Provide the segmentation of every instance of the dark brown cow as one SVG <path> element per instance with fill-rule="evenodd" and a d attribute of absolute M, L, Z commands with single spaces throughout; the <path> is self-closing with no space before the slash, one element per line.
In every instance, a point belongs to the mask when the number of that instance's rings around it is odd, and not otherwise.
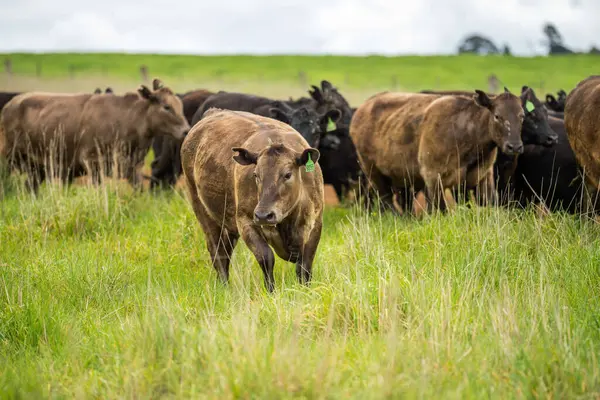
<path fill-rule="evenodd" d="M 33 190 L 49 174 L 67 181 L 86 172 L 91 175 L 95 182 L 99 182 L 102 172 L 111 173 L 112 166 L 116 164 L 131 183 L 135 185 L 139 183 L 135 169 L 142 163 L 154 136 L 165 133 L 181 138 L 190 128 L 183 115 L 181 102 L 170 89 L 163 87 L 161 82 L 155 78 L 153 91 L 144 86 L 138 92 L 120 96 L 112 95 L 29 93 L 15 97 L 3 109 L 0 124 L 2 131 L 0 135 L 0 155 L 7 158 L 11 167 L 28 171 Z"/>
<path fill-rule="evenodd" d="M 400 203 L 403 208 L 410 208 L 410 203 L 413 197 L 413 190 L 417 192 L 425 188 L 425 184 L 420 175 L 417 159 L 419 144 L 419 126 L 426 109 L 430 104 L 442 96 L 425 94 L 383 92 L 368 99 L 357 109 L 353 116 L 350 128 L 350 135 L 354 143 L 362 170 L 369 184 L 370 188 L 378 193 L 379 199 L 385 207 L 393 210 L 394 188 L 400 191 Z"/>
<path fill-rule="evenodd" d="M 591 76 L 580 82 L 572 92 L 568 95 L 565 108 L 565 124 L 569 141 L 578 162 L 584 171 L 588 190 L 594 195 L 600 188 L 600 76 Z"/>
<path fill-rule="evenodd" d="M 496 159 L 497 148 L 501 148 L 505 154 L 520 154 L 523 150 L 523 144 L 521 140 L 521 132 L 524 115 L 520 98 L 506 91 L 491 99 L 483 91 L 477 91 L 472 99 L 460 96 L 444 96 L 431 103 L 425 112 L 419 128 L 420 138 L 418 153 L 418 161 L 421 176 L 425 183 L 431 205 L 445 208 L 444 189 L 455 189 L 460 186 L 466 189 L 475 189 L 478 198 L 495 203 L 498 199 L 494 181 L 493 166 Z"/>
<path fill-rule="evenodd" d="M 230 258 L 240 235 L 254 255 L 262 268 L 266 287 L 271 292 L 274 288 L 273 268 L 275 260 L 271 246 L 282 259 L 295 262 L 298 280 L 304 284 L 311 280 L 312 265 L 321 234 L 323 206 L 323 180 L 318 161 L 319 151 L 309 147 L 305 139 L 290 127 L 282 122 L 244 112 L 211 109 L 206 112 L 203 119 L 193 127 L 182 146 L 182 164 L 193 209 L 204 233 L 213 264 L 223 282 L 228 282 Z"/>

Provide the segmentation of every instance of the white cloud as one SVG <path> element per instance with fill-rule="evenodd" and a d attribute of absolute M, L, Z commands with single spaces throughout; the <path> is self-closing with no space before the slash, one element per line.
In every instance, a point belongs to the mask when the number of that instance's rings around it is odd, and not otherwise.
<path fill-rule="evenodd" d="M 215 2 L 182 0 L 169 2 L 150 0 L 141 3 L 130 0 L 106 0 L 94 3 L 77 0 L 22 0 L 16 1 L 0 0 L 0 6 L 3 11 L 0 15 L 0 51 L 62 51 L 66 50 L 99 51 L 104 50 L 179 53 L 256 53 L 420 54 L 454 53 L 459 41 L 470 33 L 477 32 L 489 37 L 498 45 L 508 43 L 515 54 L 541 54 L 542 25 L 547 21 L 553 22 L 564 36 L 566 44 L 576 49 L 587 50 L 594 43 L 600 46 L 600 0 L 506 0 L 502 1 L 462 0 L 334 0 L 330 1 L 314 0 L 239 0 Z"/>

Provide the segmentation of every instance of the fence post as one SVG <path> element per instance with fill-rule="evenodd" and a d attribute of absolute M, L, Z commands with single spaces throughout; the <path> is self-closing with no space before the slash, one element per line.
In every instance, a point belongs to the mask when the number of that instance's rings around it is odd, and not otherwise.
<path fill-rule="evenodd" d="M 396 75 L 392 75 L 391 80 L 391 86 L 392 90 L 397 90 L 398 84 L 398 79 Z"/>
<path fill-rule="evenodd" d="M 306 88 L 308 85 L 307 75 L 306 75 L 305 71 L 301 70 L 298 73 L 298 78 L 300 85 L 302 88 Z"/>
<path fill-rule="evenodd" d="M 5 67 L 5 71 L 10 77 L 12 74 L 12 61 L 8 58 L 6 58 L 4 63 Z"/>
<path fill-rule="evenodd" d="M 36 75 L 37 77 L 41 77 L 42 71 L 42 63 L 39 59 L 36 63 Z"/>
<path fill-rule="evenodd" d="M 489 92 L 492 93 L 497 93 L 499 89 L 499 81 L 496 75 L 492 73 L 488 77 L 488 84 Z"/>
<path fill-rule="evenodd" d="M 70 79 L 74 79 L 75 77 L 75 69 L 74 65 L 70 64 L 68 68 L 69 72 Z"/>
<path fill-rule="evenodd" d="M 148 69 L 146 65 L 141 65 L 139 69 L 139 70 L 141 77 L 141 78 L 144 83 L 148 83 Z"/>

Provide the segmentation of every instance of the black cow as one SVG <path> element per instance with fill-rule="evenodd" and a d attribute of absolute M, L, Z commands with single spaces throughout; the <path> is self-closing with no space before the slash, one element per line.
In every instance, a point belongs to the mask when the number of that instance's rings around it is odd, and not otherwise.
<path fill-rule="evenodd" d="M 319 161 L 323 173 L 324 183 L 332 185 L 340 201 L 343 201 L 347 194 L 357 186 L 361 172 L 356 149 L 346 128 L 342 128 L 329 133 L 334 137 L 338 138 L 339 142 L 336 149 L 329 146 L 320 146 L 319 151 L 321 155 Z"/>
<path fill-rule="evenodd" d="M 558 135 L 558 142 L 552 146 L 526 145 L 523 153 L 517 157 L 510 157 L 499 153 L 496 165 L 499 171 L 498 182 L 498 190 L 504 204 L 515 203 L 523 207 L 531 203 L 538 204 L 543 202 L 552 212 L 561 210 L 573 213 L 580 211 L 584 195 L 580 169 L 568 140 L 563 120 L 550 117 L 549 122 L 550 126 Z"/>

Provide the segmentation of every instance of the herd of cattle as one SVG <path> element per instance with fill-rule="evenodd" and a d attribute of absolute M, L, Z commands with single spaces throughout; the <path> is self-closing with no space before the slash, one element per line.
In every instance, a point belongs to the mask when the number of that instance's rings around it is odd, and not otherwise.
<path fill-rule="evenodd" d="M 134 185 L 140 185 L 139 169 L 151 146 L 155 154 L 150 179 L 152 188 L 173 186 L 183 173 L 193 209 L 205 234 L 212 261 L 223 282 L 228 280 L 230 256 L 240 235 L 262 267 L 267 288 L 273 291 L 273 249 L 282 258 L 296 263 L 297 277 L 302 282 L 310 281 L 313 260 L 320 237 L 323 207 L 323 184 L 332 184 L 340 200 L 360 187 L 367 204 L 407 213 L 414 212 L 417 193 L 425 192 L 428 207 L 444 209 L 451 194 L 456 200 L 472 189 L 481 204 L 520 205 L 541 203 L 551 210 L 563 210 L 571 213 L 596 211 L 600 202 L 595 201 L 600 179 L 600 76 L 592 76 L 580 82 L 568 95 L 563 90 L 540 101 L 532 89 L 524 85 L 517 96 L 506 89 L 500 94 L 470 91 L 403 93 L 385 92 L 374 95 L 355 110 L 328 80 L 308 91 L 311 96 L 281 101 L 248 94 L 199 90 L 177 95 L 155 78 L 151 89 L 142 85 L 137 92 L 118 96 L 109 89 L 88 94 L 0 93 L 0 154 L 11 170 L 25 172 L 33 191 L 49 176 L 67 182 L 86 174 L 96 183 L 116 168 Z"/>

